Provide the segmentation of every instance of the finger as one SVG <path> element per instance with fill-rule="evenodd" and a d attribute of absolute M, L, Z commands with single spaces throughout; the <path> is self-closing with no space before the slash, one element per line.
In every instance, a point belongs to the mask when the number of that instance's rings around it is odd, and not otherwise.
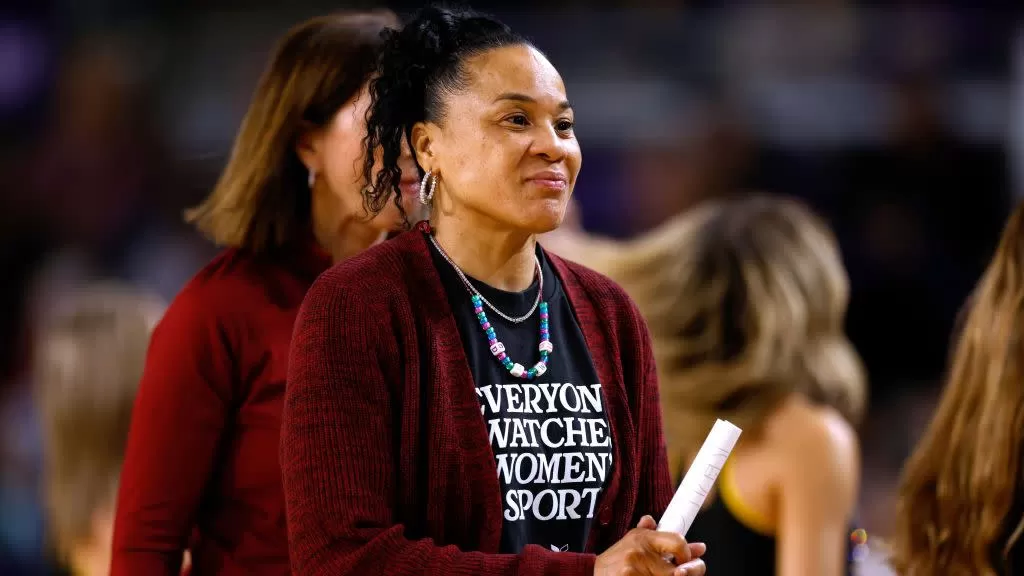
<path fill-rule="evenodd" d="M 703 560 L 698 559 L 684 564 L 677 567 L 674 572 L 674 576 L 705 576 L 706 572 L 706 566 Z"/>
<path fill-rule="evenodd" d="M 706 550 L 706 544 L 698 542 L 699 543 L 688 543 L 690 554 L 690 558 L 693 559 L 699 558 L 705 554 Z M 677 564 L 674 557 L 666 554 L 665 559 L 674 565 Z"/>
<path fill-rule="evenodd" d="M 652 530 L 657 530 L 657 524 L 651 515 L 645 515 L 640 521 L 637 526 L 638 528 Z"/>
<path fill-rule="evenodd" d="M 692 559 L 690 550 L 685 539 L 676 533 L 655 531 L 643 533 L 646 537 L 647 545 L 661 556 L 672 556 L 677 564 L 685 563 Z"/>
<path fill-rule="evenodd" d="M 631 566 L 635 573 L 653 576 L 675 576 L 677 567 L 674 563 L 653 554 L 646 554 L 637 559 L 637 563 Z"/>

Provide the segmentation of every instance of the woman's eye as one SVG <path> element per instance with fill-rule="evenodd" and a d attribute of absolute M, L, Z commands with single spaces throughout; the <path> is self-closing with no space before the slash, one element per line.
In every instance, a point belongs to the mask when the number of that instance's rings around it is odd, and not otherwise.
<path fill-rule="evenodd" d="M 506 122 L 507 121 L 518 126 L 525 126 L 529 123 L 526 115 L 522 114 L 515 114 L 506 118 Z"/>
<path fill-rule="evenodd" d="M 571 131 L 574 127 L 574 124 L 571 120 L 559 120 L 556 124 L 556 129 L 560 131 L 565 132 Z"/>

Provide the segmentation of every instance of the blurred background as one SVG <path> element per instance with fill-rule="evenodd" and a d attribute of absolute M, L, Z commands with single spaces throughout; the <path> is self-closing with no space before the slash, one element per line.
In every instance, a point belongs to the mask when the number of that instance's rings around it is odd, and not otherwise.
<path fill-rule="evenodd" d="M 893 484 L 905 457 L 930 413 L 944 368 L 953 320 L 994 247 L 1008 209 L 1024 192 L 1024 20 L 1018 3 L 980 0 L 861 2 L 843 0 L 730 2 L 649 0 L 542 2 L 524 0 L 504 3 L 473 2 L 531 37 L 561 70 L 575 108 L 585 164 L 576 191 L 586 229 L 616 237 L 632 236 L 709 197 L 759 190 L 802 197 L 827 218 L 839 237 L 853 288 L 848 329 L 870 372 L 871 408 L 862 429 L 864 475 L 859 524 L 873 537 L 889 530 Z M 0 12 L 0 384 L 0 574 L 49 574 L 40 486 L 41 448 L 30 390 L 29 354 L 37 315 L 86 282 L 113 276 L 170 299 L 216 250 L 182 224 L 181 211 L 206 195 L 217 175 L 274 39 L 304 17 L 361 4 L 308 1 L 5 0 Z M 406 13 L 417 4 L 397 2 L 387 6 Z"/>

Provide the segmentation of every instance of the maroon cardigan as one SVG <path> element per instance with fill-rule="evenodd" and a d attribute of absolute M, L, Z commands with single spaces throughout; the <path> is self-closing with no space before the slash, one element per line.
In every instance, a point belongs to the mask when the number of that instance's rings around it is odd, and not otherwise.
<path fill-rule="evenodd" d="M 113 576 L 167 576 L 180 574 L 183 552 L 192 536 L 193 575 L 287 575 L 289 568 L 284 502 L 277 456 L 289 345 L 295 318 L 305 293 L 318 274 L 328 268 L 331 260 L 311 241 L 275 257 L 257 258 L 242 250 L 228 249 L 197 274 L 177 296 L 153 334 L 133 414 L 121 479 L 116 513 L 111 572 Z"/>
<path fill-rule="evenodd" d="M 667 466 L 655 371 L 648 331 L 633 303 L 617 285 L 593 271 L 549 255 L 586 339 L 605 393 L 614 449 L 614 471 L 600 499 L 586 554 L 555 552 L 531 544 L 518 555 L 498 554 L 502 523 L 502 498 L 495 463 L 459 332 L 423 233 L 415 229 L 330 269 L 313 284 L 299 312 L 291 352 L 283 422 L 281 452 L 292 568 L 296 574 L 332 576 L 373 574 L 500 575 L 592 575 L 596 555 L 621 538 L 644 514 L 661 515 L 674 493 Z"/>

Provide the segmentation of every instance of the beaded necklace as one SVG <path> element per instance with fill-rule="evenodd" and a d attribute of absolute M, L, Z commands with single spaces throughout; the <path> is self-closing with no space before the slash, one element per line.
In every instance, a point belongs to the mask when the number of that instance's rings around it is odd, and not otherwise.
<path fill-rule="evenodd" d="M 538 279 L 538 294 L 533 306 L 525 316 L 513 317 L 504 314 L 490 303 L 473 285 L 466 276 L 441 247 L 432 234 L 427 235 L 442 257 L 451 265 L 470 294 L 474 312 L 481 328 L 487 338 L 491 353 L 513 377 L 522 378 L 530 381 L 546 372 L 549 358 L 554 348 L 550 340 L 548 308 L 547 302 L 541 300 L 543 292 L 543 272 L 538 258 L 534 257 L 536 272 Z M 538 347 L 540 354 L 540 360 L 528 370 L 521 364 L 513 361 L 506 353 L 505 345 L 497 339 L 493 326 L 489 322 L 484 305 L 503 318 L 513 323 L 520 323 L 526 320 L 539 308 L 540 314 L 540 343 Z"/>

